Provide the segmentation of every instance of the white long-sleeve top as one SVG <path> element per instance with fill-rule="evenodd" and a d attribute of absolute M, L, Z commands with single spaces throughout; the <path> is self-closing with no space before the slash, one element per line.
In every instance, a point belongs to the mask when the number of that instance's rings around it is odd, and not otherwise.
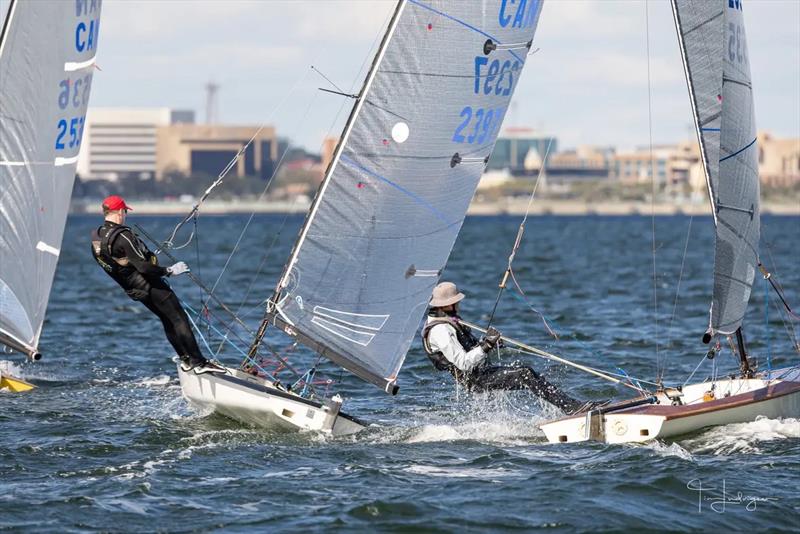
<path fill-rule="evenodd" d="M 473 349 L 466 351 L 463 346 L 459 343 L 455 329 L 452 325 L 445 323 L 441 323 L 432 327 L 428 333 L 428 342 L 432 350 L 441 352 L 447 360 L 457 367 L 461 371 L 468 372 L 485 359 L 486 355 L 480 345 L 476 345 Z M 439 318 L 429 317 L 427 322 L 431 322 Z"/>

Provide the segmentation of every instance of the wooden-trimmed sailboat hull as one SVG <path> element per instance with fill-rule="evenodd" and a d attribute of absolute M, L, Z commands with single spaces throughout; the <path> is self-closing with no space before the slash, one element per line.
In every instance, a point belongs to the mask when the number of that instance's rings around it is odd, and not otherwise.
<path fill-rule="evenodd" d="M 184 398 L 202 409 L 207 409 L 247 425 L 274 430 L 295 431 L 305 430 L 322 432 L 334 436 L 342 436 L 356 433 L 364 429 L 366 425 L 355 418 L 340 411 L 341 403 L 334 400 L 319 402 L 302 397 L 294 393 L 275 387 L 274 383 L 228 367 L 228 374 L 222 374 L 183 372 L 178 365 L 178 374 Z"/>
<path fill-rule="evenodd" d="M 653 403 L 645 403 L 634 406 L 629 402 L 612 405 L 598 411 L 563 418 L 540 425 L 550 443 L 570 443 L 594 440 L 614 444 L 646 441 L 673 437 L 715 426 L 753 421 L 760 417 L 772 418 L 800 418 L 800 368 L 773 371 L 772 375 L 781 378 L 769 380 L 763 375 L 750 379 L 732 378 L 716 381 L 714 390 L 716 398 L 708 401 L 706 394 L 712 386 L 710 382 L 688 385 L 682 389 L 682 405 L 673 405 L 672 400 L 662 393 L 656 395 Z"/>

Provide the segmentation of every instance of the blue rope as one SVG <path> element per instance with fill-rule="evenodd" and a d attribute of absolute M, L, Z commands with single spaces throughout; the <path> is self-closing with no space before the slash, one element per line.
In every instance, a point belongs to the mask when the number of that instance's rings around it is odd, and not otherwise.
<path fill-rule="evenodd" d="M 229 344 L 247 360 L 270 380 L 273 382 L 280 382 L 277 378 L 263 368 L 243 350 L 228 338 L 208 321 L 208 325 L 214 332 L 222 337 L 223 341 Z M 203 334 L 192 319 L 190 314 L 194 314 L 199 317 L 198 313 L 188 305 L 181 301 L 182 306 L 191 313 L 187 315 L 192 325 L 197 332 L 210 354 L 214 353 Z"/>
<path fill-rule="evenodd" d="M 623 376 L 627 378 L 630 383 L 636 387 L 641 391 L 647 391 L 642 386 L 640 382 L 634 378 L 629 375 L 625 370 L 619 367 L 617 369 L 621 374 Z"/>
<path fill-rule="evenodd" d="M 202 332 L 192 318 L 191 315 L 187 314 L 188 319 L 199 336 L 209 353 L 213 353 L 213 352 L 206 339 Z M 184 305 L 184 308 L 188 308 L 188 306 Z M 193 310 L 192 313 L 196 313 Z"/>

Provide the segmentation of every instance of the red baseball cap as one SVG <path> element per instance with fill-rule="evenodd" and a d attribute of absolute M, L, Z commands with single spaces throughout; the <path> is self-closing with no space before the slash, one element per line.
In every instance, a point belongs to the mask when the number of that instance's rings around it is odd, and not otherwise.
<path fill-rule="evenodd" d="M 113 211 L 123 209 L 128 210 L 132 210 L 132 208 L 126 204 L 123 198 L 117 195 L 112 195 L 107 197 L 103 200 L 102 205 L 106 208 Z"/>

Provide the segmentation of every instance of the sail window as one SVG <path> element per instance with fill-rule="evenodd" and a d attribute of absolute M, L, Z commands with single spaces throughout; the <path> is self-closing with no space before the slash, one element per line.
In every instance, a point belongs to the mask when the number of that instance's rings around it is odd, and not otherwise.
<path fill-rule="evenodd" d="M 393 126 L 391 134 L 394 141 L 398 143 L 404 143 L 408 139 L 410 131 L 408 125 L 404 122 L 398 122 Z"/>

